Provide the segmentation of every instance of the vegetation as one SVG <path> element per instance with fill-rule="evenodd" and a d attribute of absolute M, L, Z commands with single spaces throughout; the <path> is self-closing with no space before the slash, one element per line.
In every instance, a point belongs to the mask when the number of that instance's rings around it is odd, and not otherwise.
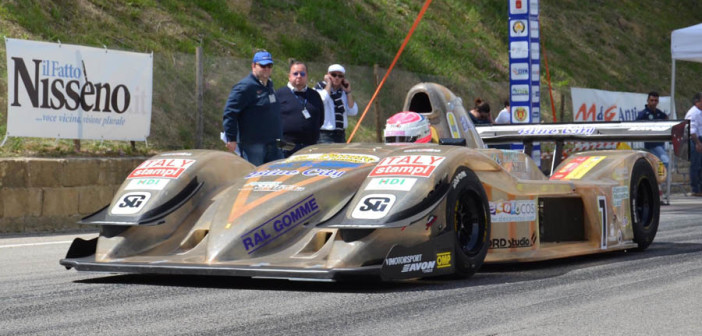
<path fill-rule="evenodd" d="M 140 143 L 133 150 L 128 143 L 84 141 L 83 155 L 145 155 L 158 150 L 193 147 L 194 49 L 201 45 L 206 56 L 205 131 L 207 148 L 222 148 L 217 139 L 221 121 L 221 107 L 232 84 L 247 73 L 253 49 L 264 48 L 272 52 L 279 65 L 292 57 L 311 62 L 311 80 L 320 78 L 326 65 L 336 62 L 349 66 L 362 111 L 374 92 L 373 65 L 378 64 L 383 75 L 424 3 L 419 0 L 358 0 L 354 1 L 292 0 L 130 0 L 3 0 L 0 6 L 0 33 L 6 37 L 67 43 L 122 50 L 154 53 L 154 92 L 151 136 L 148 147 Z M 631 0 L 613 1 L 558 0 L 540 2 L 541 33 L 554 89 L 557 110 L 561 99 L 566 99 L 572 86 L 631 92 L 659 91 L 663 96 L 670 93 L 670 34 L 672 30 L 702 22 L 696 1 Z M 507 93 L 504 84 L 508 81 L 507 0 L 434 0 L 430 6 L 380 96 L 383 114 L 387 115 L 400 109 L 404 96 L 403 90 L 420 80 L 436 80 L 456 91 L 466 103 L 481 95 L 497 106 Z M 0 155 L 65 155 L 72 152 L 72 140 L 11 139 L 0 150 Z M 679 112 L 687 108 L 690 96 L 699 88 L 700 64 L 680 62 L 678 66 L 676 88 Z M 7 101 L 6 62 L 0 62 L 0 133 L 5 134 Z M 542 120 L 551 121 L 550 98 L 546 86 L 542 90 Z M 359 140 L 372 140 L 375 133 L 371 118 L 365 118 Z M 275 66 L 273 79 L 279 85 L 287 81 L 285 66 Z M 571 107 L 566 102 L 564 113 L 568 121 Z M 545 85 L 546 66 L 541 67 Z M 5 55 L 2 43 L 0 55 Z"/>

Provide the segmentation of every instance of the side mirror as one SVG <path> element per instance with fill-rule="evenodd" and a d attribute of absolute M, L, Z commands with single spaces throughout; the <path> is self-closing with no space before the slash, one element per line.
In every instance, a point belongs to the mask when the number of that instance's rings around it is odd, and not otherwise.
<path fill-rule="evenodd" d="M 468 144 L 467 143 L 465 138 L 440 138 L 439 140 L 439 144 L 442 145 L 465 146 L 464 147 Z"/>

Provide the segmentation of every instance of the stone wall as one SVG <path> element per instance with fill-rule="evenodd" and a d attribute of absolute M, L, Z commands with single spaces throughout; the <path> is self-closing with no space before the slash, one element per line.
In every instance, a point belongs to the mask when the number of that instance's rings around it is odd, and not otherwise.
<path fill-rule="evenodd" d="M 96 211 L 111 202 L 114 193 L 129 173 L 147 158 L 141 157 L 131 157 L 127 158 L 10 158 L 0 159 L 0 234 L 13 233 L 55 232 L 90 229 L 93 227 L 76 224 L 79 219 Z"/>

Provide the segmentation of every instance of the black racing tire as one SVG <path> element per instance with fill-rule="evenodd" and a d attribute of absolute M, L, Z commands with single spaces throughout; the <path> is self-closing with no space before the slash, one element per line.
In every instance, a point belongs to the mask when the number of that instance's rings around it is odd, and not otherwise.
<path fill-rule="evenodd" d="M 632 170 L 630 185 L 630 205 L 634 242 L 638 244 L 638 250 L 645 250 L 653 241 L 657 232 L 659 223 L 660 207 L 659 189 L 655 173 L 649 162 L 645 158 L 640 158 L 635 163 Z"/>
<path fill-rule="evenodd" d="M 488 250 L 490 233 L 490 217 L 488 199 L 482 184 L 475 173 L 466 167 L 459 167 L 455 172 L 452 178 L 446 206 L 447 230 L 453 230 L 455 237 L 455 278 L 465 278 L 471 276 L 482 266 Z"/>

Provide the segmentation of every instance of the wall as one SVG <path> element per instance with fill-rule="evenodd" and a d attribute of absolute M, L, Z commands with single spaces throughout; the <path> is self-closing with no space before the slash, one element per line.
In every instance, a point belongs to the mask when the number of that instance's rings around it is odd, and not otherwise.
<path fill-rule="evenodd" d="M 123 158 L 10 158 L 0 159 L 0 234 L 15 233 L 53 232 L 94 229 L 94 227 L 76 224 L 79 219 L 96 211 L 111 202 L 114 193 L 129 173 L 146 158 L 142 157 Z"/>

